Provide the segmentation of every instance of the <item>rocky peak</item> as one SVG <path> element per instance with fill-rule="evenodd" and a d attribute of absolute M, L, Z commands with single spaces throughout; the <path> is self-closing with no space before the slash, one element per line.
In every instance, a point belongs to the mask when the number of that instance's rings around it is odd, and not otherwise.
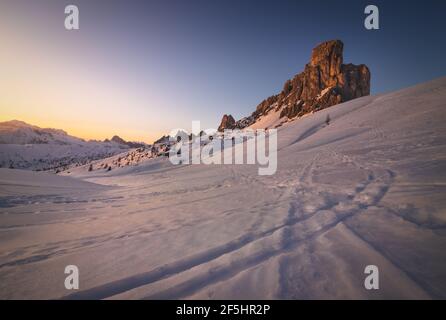
<path fill-rule="evenodd" d="M 324 75 L 330 77 L 334 77 L 340 73 L 341 73 L 341 67 L 343 63 L 343 45 L 342 41 L 338 40 L 332 40 L 323 43 L 319 45 L 312 50 L 310 65 L 313 67 L 318 67 Z"/>
<path fill-rule="evenodd" d="M 220 126 L 218 127 L 218 131 L 222 132 L 223 131 L 226 129 L 234 129 L 236 126 L 236 122 L 234 118 L 230 115 L 225 114 L 222 119 L 221 122 Z"/>
<path fill-rule="evenodd" d="M 332 40 L 321 43 L 312 50 L 310 62 L 305 66 L 304 71 L 298 74 L 291 79 L 286 81 L 281 92 L 266 99 L 260 103 L 250 117 L 244 118 L 243 124 L 239 121 L 234 123 L 224 115 L 221 126 L 226 127 L 229 120 L 229 127 L 243 128 L 255 122 L 259 118 L 267 114 L 272 110 L 281 110 L 280 118 L 292 118 L 299 117 L 307 113 L 320 110 L 346 101 L 370 94 L 370 71 L 366 65 L 343 64 L 343 42 L 339 40 Z"/>
<path fill-rule="evenodd" d="M 138 148 L 143 147 L 146 145 L 143 143 L 126 141 L 120 137 L 116 135 L 114 135 L 111 139 L 111 140 L 106 139 L 105 143 L 106 142 L 110 141 L 123 145 L 125 145 L 131 148 Z"/>
<path fill-rule="evenodd" d="M 282 106 L 285 105 L 280 116 L 291 118 L 302 115 L 309 112 L 320 110 L 339 103 L 370 94 L 370 73 L 368 68 L 364 65 L 343 64 L 343 43 L 339 40 L 332 40 L 322 43 L 313 49 L 310 62 L 305 67 L 304 71 L 296 76 L 291 81 L 291 93 L 286 96 L 283 91 L 280 95 L 285 98 L 281 101 Z"/>
<path fill-rule="evenodd" d="M 111 142 L 112 141 L 119 144 L 126 144 L 127 142 L 123 139 L 120 137 L 116 135 L 115 135 L 111 138 Z"/>

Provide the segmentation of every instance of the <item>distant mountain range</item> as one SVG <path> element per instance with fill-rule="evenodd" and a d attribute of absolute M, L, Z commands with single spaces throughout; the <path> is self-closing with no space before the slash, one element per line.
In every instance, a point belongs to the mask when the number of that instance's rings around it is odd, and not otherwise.
<path fill-rule="evenodd" d="M 111 140 L 99 141 L 91 140 L 89 141 L 69 135 L 64 131 L 59 129 L 43 128 L 20 121 L 15 120 L 0 123 L 0 167 L 39 170 L 62 170 L 74 165 L 81 165 L 93 160 L 102 159 L 108 157 L 127 151 L 131 148 L 137 148 L 147 146 L 143 143 L 127 142 L 118 136 L 114 136 Z"/>
<path fill-rule="evenodd" d="M 106 139 L 104 142 L 108 142 L 111 141 L 120 144 L 126 145 L 130 147 L 131 148 L 136 148 L 145 147 L 146 145 L 145 143 L 139 142 L 134 142 L 126 141 L 120 137 L 116 135 L 112 137 L 111 140 Z"/>

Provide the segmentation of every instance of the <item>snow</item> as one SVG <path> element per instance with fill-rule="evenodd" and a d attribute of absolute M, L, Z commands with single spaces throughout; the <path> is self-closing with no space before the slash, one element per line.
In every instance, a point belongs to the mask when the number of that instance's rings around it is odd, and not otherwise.
<path fill-rule="evenodd" d="M 258 176 L 257 165 L 172 165 L 167 158 L 145 158 L 133 165 L 89 172 L 84 165 L 62 176 L 6 169 L 0 169 L 0 299 L 27 298 L 151 299 L 155 298 L 214 299 L 305 299 L 446 298 L 446 143 L 446 77 L 431 82 L 392 93 L 353 100 L 284 124 L 278 130 L 278 171 L 272 176 Z M 64 289 L 65 265 L 77 265 L 80 272 L 80 290 L 74 292 Z M 380 290 L 364 290 L 364 267 L 372 264 L 380 268 Z M 331 120 L 329 125 L 324 124 L 328 113 Z"/>
<path fill-rule="evenodd" d="M 127 145 L 116 143 L 112 141 L 107 142 L 95 141 L 87 141 L 68 135 L 65 131 L 51 128 L 44 129 L 31 125 L 21 121 L 13 120 L 0 123 L 0 168 L 9 168 L 39 170 L 50 170 L 59 171 L 74 166 L 84 164 L 93 160 L 106 158 L 129 149 Z"/>
<path fill-rule="evenodd" d="M 320 100 L 322 98 L 328 93 L 332 90 L 333 90 L 334 86 L 329 86 L 331 87 L 328 87 L 324 89 L 318 94 L 317 99 L 318 100 Z"/>
<path fill-rule="evenodd" d="M 121 168 L 129 166 L 136 166 L 149 160 L 157 156 L 158 155 L 153 155 L 150 149 L 140 147 L 142 148 L 133 149 L 129 151 L 121 153 L 117 155 L 103 159 L 88 162 L 87 164 L 79 166 L 69 168 L 61 172 L 61 175 L 66 175 L 78 177 L 90 177 L 96 173 L 102 174 L 101 173 L 113 170 L 117 168 Z"/>
<path fill-rule="evenodd" d="M 247 128 L 254 129 L 273 129 L 279 126 L 287 120 L 283 118 L 280 118 L 280 114 L 283 109 L 283 107 L 282 107 L 278 109 L 274 109 L 270 110 L 267 114 L 262 116 Z"/>

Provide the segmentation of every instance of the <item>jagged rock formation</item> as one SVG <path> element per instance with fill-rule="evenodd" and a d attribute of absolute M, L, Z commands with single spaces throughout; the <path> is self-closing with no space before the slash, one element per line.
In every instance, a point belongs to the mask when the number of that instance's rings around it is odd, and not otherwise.
<path fill-rule="evenodd" d="M 368 68 L 364 65 L 343 64 L 343 43 L 339 40 L 333 40 L 321 44 L 313 50 L 311 60 L 306 66 L 304 71 L 285 83 L 284 88 L 278 97 L 279 105 L 287 105 L 282 111 L 281 116 L 286 116 L 290 118 L 304 114 L 312 111 L 316 111 L 339 103 L 370 94 L 370 73 Z"/>
<path fill-rule="evenodd" d="M 236 126 L 236 122 L 232 115 L 227 115 L 225 114 L 222 119 L 221 122 L 220 126 L 218 127 L 218 131 L 222 132 L 225 129 L 234 129 Z"/>
<path fill-rule="evenodd" d="M 310 112 L 319 110 L 353 99 L 370 94 L 370 71 L 366 65 L 343 64 L 343 43 L 339 40 L 333 40 L 322 43 L 313 49 L 310 62 L 305 67 L 304 71 L 298 74 L 293 78 L 286 81 L 280 93 L 269 97 L 260 103 L 251 115 L 240 120 L 235 123 L 229 122 L 230 126 L 237 128 L 243 128 L 249 126 L 262 116 L 268 114 L 271 110 L 280 111 L 280 118 L 293 118 L 298 117 Z M 220 127 L 227 127 L 228 117 L 225 115 L 222 120 Z"/>

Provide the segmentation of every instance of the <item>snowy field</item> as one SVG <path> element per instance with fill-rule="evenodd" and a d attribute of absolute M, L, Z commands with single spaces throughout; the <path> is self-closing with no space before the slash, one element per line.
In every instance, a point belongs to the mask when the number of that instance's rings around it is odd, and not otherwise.
<path fill-rule="evenodd" d="M 446 298 L 446 77 L 432 82 L 385 95 L 365 97 L 341 104 L 284 125 L 278 131 L 278 170 L 273 176 L 258 176 L 257 165 L 191 165 L 173 166 L 168 159 L 150 159 L 137 165 L 89 174 L 86 167 L 80 167 L 65 176 L 0 168 L 0 299 L 22 298 L 155 299 L 159 298 L 178 299 L 305 299 Z M 80 290 L 68 291 L 64 286 L 66 265 L 77 265 L 80 272 Z M 380 290 L 364 289 L 364 268 L 368 265 L 379 266 Z M 331 119 L 330 125 L 324 124 L 328 112 Z"/>

